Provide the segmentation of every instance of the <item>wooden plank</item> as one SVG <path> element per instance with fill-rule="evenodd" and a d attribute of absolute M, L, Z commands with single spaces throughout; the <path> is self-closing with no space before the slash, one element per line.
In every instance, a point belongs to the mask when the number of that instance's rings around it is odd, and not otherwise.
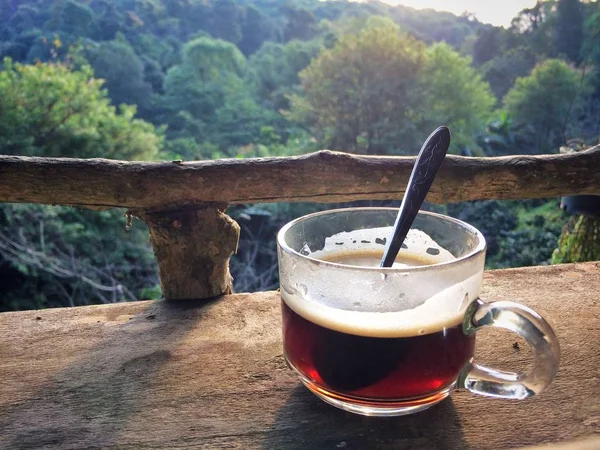
<path fill-rule="evenodd" d="M 117 207 L 149 209 L 179 208 L 199 203 L 213 202 L 234 204 L 287 201 L 302 202 L 336 202 L 372 199 L 401 199 L 414 162 L 414 157 L 361 156 L 329 151 L 321 151 L 311 154 L 291 157 L 218 160 L 191 162 L 130 162 L 99 159 L 73 159 L 0 156 L 0 202 L 23 202 L 49 204 L 76 205 L 99 209 Z M 511 156 L 492 158 L 471 158 L 449 155 L 445 161 L 428 196 L 429 202 L 442 203 L 481 199 L 514 199 L 555 197 L 574 194 L 600 194 L 600 145 L 585 152 L 574 154 L 527 156 Z"/>
<path fill-rule="evenodd" d="M 562 362 L 558 377 L 550 389 L 537 398 L 520 402 L 481 398 L 462 391 L 425 412 L 406 417 L 381 419 L 357 416 L 334 409 L 307 392 L 284 364 L 281 347 L 279 300 L 277 292 L 233 295 L 211 302 L 140 302 L 102 306 L 0 314 L 0 448 L 114 448 L 347 449 L 495 449 L 574 441 L 600 435 L 600 263 L 505 270 L 485 273 L 484 299 L 511 299 L 533 307 L 553 324 L 562 346 Z M 486 333 L 478 336 L 477 359 L 504 369 L 525 365 L 529 359 L 526 347 L 514 348 L 515 337 L 507 333 Z"/>
<path fill-rule="evenodd" d="M 561 443 L 536 446 L 531 446 L 525 447 L 521 450 L 596 450 L 600 449 L 600 437 L 596 437 L 587 439 Z"/>

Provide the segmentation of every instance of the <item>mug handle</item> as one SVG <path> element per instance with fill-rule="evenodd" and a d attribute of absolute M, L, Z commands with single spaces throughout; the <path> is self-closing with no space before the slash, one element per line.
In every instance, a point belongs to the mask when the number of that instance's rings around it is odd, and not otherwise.
<path fill-rule="evenodd" d="M 463 323 L 463 332 L 468 335 L 472 335 L 480 329 L 486 327 L 495 327 L 509 330 L 514 332 L 526 340 L 533 350 L 534 358 L 534 365 L 529 371 L 522 373 L 507 372 L 493 369 L 470 362 L 464 367 L 458 380 L 458 387 L 467 389 L 476 394 L 491 397 L 509 399 L 524 399 L 541 393 L 553 380 L 558 370 L 560 357 L 560 348 L 556 335 L 548 323 L 533 310 L 522 305 L 508 301 L 501 301 L 486 303 L 477 298 L 467 309 Z"/>

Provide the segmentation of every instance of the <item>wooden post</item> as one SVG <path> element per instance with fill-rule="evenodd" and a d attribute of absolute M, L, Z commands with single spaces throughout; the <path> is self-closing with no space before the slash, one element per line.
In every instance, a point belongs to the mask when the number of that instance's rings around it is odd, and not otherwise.
<path fill-rule="evenodd" d="M 162 291 L 166 300 L 202 299 L 232 293 L 232 278 L 229 271 L 229 260 L 231 255 L 236 252 L 240 231 L 239 225 L 224 212 L 227 204 L 205 204 L 193 208 L 174 211 L 132 211 L 133 214 L 141 218 L 149 227 L 151 243 L 158 262 Z"/>

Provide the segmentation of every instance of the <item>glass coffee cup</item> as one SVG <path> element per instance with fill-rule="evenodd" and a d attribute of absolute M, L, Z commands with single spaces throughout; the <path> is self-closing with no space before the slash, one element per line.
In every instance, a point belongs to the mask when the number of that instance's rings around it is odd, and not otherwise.
<path fill-rule="evenodd" d="M 531 309 L 513 302 L 503 301 L 484 303 L 479 299 L 485 260 L 485 239 L 477 229 L 456 219 L 428 212 L 419 213 L 392 268 L 380 268 L 379 263 L 397 215 L 397 208 L 347 208 L 311 214 L 292 221 L 281 229 L 277 236 L 283 327 L 284 355 L 287 363 L 309 390 L 325 401 L 339 408 L 362 415 L 389 416 L 409 414 L 423 410 L 441 401 L 457 388 L 464 388 L 477 394 L 499 398 L 522 399 L 539 394 L 551 383 L 558 369 L 560 354 L 557 338 L 548 323 Z M 488 326 L 508 329 L 523 337 L 531 347 L 535 358 L 533 366 L 527 373 L 511 373 L 484 367 L 473 362 L 476 330 Z"/>

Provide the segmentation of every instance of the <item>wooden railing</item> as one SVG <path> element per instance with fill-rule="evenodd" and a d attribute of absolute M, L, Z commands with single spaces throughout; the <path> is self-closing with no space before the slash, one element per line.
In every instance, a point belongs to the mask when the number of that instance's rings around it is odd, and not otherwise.
<path fill-rule="evenodd" d="M 189 299 L 206 298 L 232 292 L 228 258 L 236 251 L 240 228 L 225 212 L 229 204 L 281 202 L 336 202 L 372 199 L 398 199 L 402 197 L 415 157 L 358 156 L 339 152 L 321 151 L 316 153 L 294 157 L 264 158 L 186 162 L 130 162 L 99 159 L 74 159 L 0 156 L 0 202 L 32 203 L 75 206 L 93 209 L 127 208 L 129 213 L 142 219 L 149 227 L 151 240 L 158 263 L 162 289 L 166 299 Z M 554 197 L 583 194 L 600 195 L 600 145 L 583 152 L 562 155 L 512 156 L 493 158 L 447 157 L 427 198 L 429 202 L 442 203 L 486 199 L 518 199 Z"/>

